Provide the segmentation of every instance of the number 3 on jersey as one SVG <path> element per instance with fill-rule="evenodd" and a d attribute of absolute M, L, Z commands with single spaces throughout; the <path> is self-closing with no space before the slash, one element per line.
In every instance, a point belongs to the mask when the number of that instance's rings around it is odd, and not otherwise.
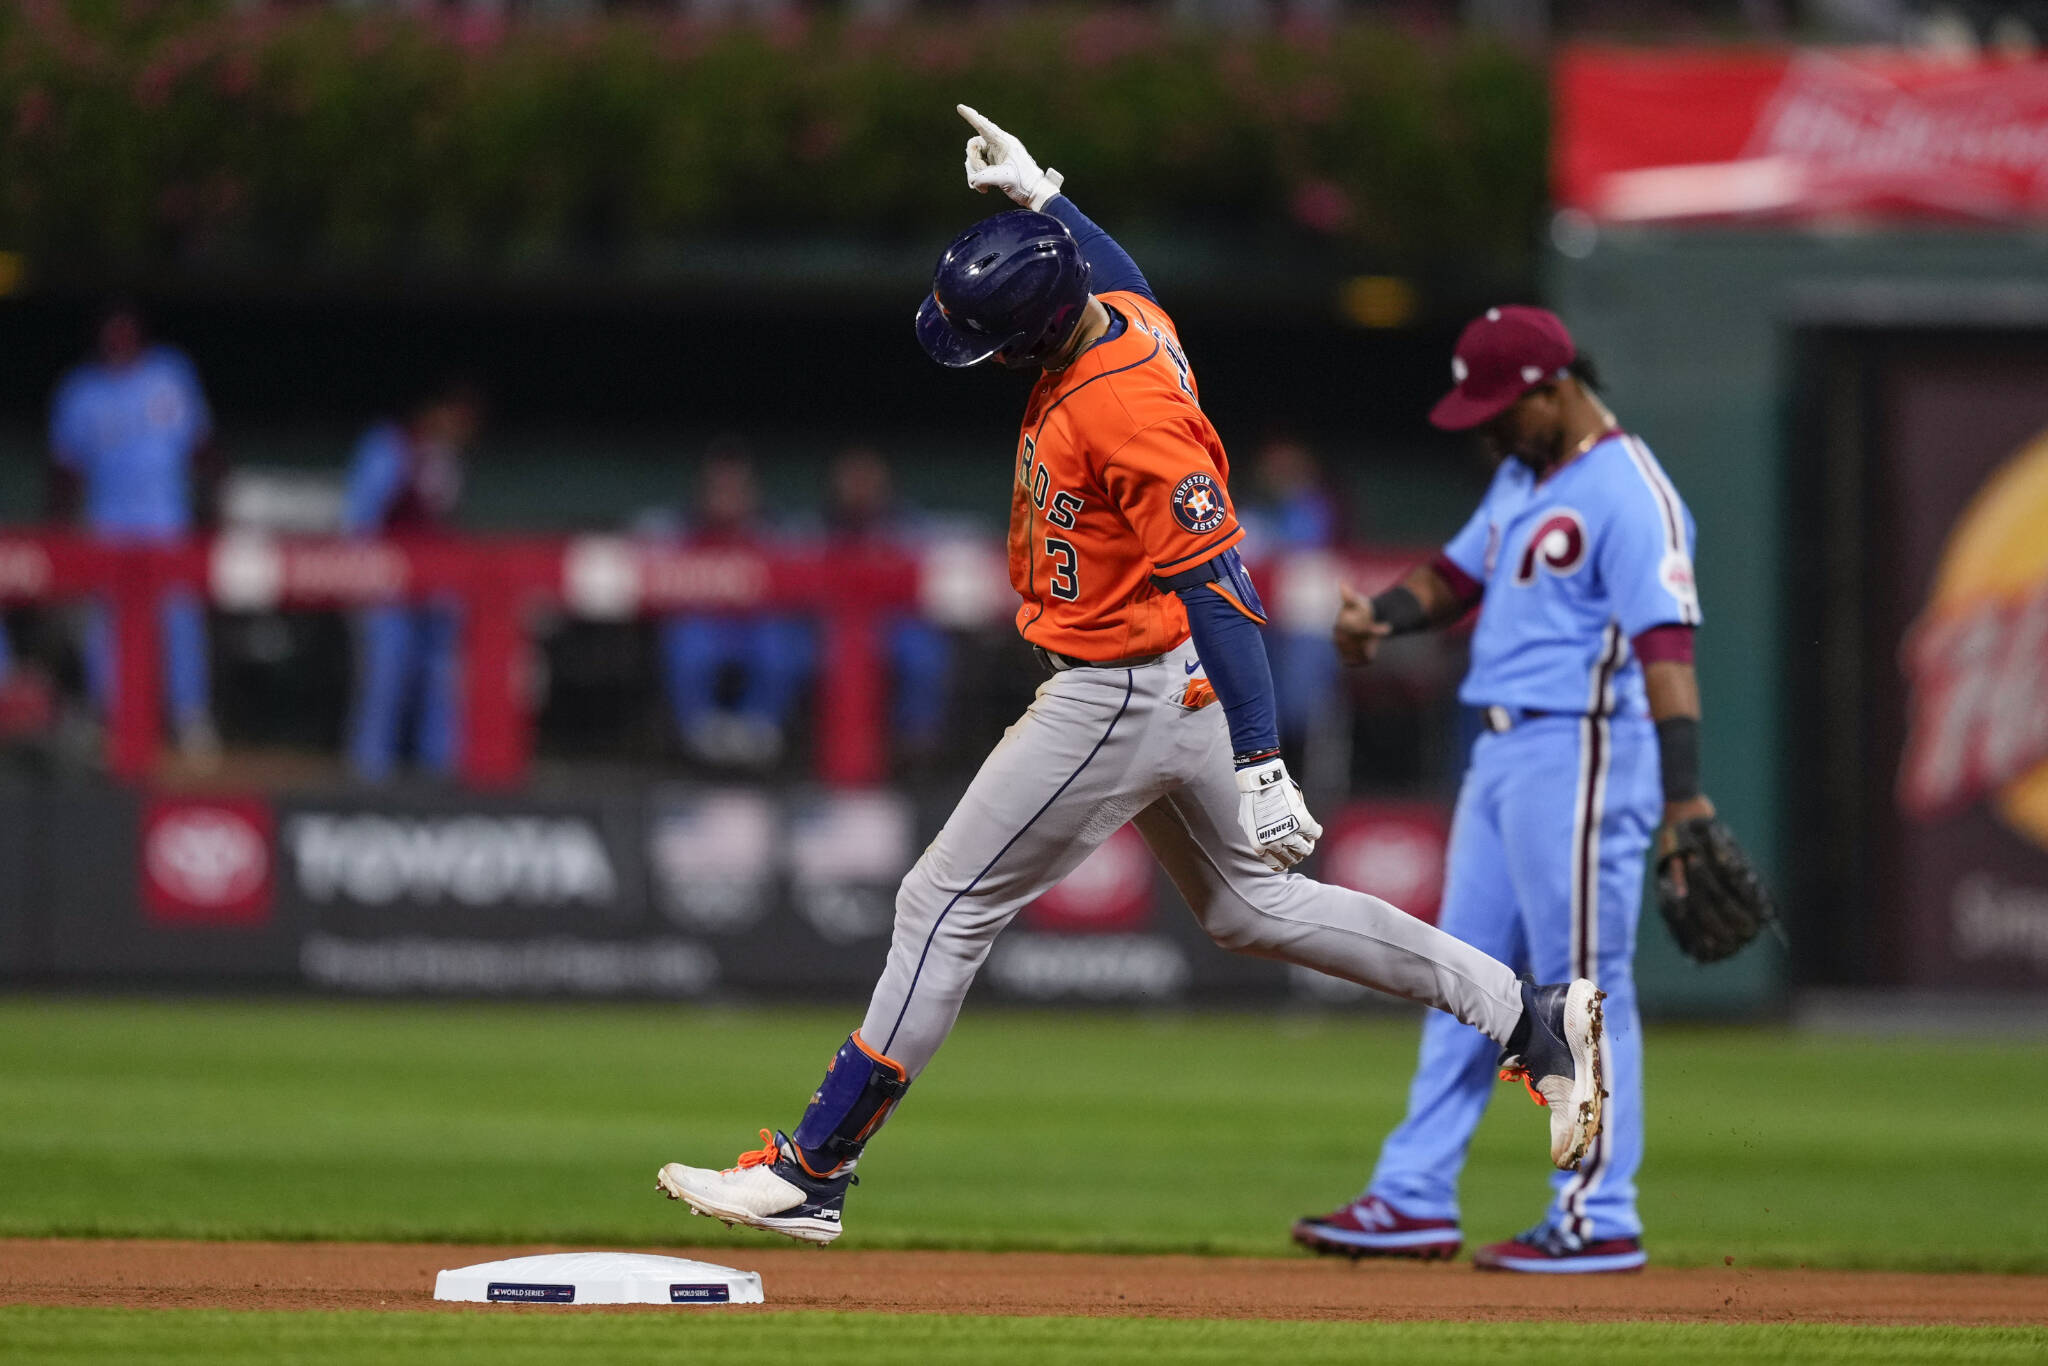
<path fill-rule="evenodd" d="M 1077 555 L 1073 544 L 1063 539 L 1047 535 L 1044 550 L 1053 563 L 1049 587 L 1052 595 L 1065 601 L 1075 601 L 1079 595 Z M 1076 524 L 1076 515 L 1083 507 L 1083 500 L 1065 490 L 1054 493 L 1046 512 L 1048 524 L 1071 530 Z"/>
<path fill-rule="evenodd" d="M 1049 590 L 1054 597 L 1067 601 L 1077 600 L 1079 593 L 1076 553 L 1073 546 L 1065 540 L 1049 536 L 1044 541 L 1046 554 L 1052 562 Z"/>

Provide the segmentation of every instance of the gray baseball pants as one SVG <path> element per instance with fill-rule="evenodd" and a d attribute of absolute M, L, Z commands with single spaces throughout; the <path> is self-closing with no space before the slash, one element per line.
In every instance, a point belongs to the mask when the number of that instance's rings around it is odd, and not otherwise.
<path fill-rule="evenodd" d="M 1375 897 L 1271 870 L 1258 859 L 1239 825 L 1230 740 L 1220 704 L 1191 710 L 1180 702 L 1198 657 L 1189 643 L 1153 664 L 1130 669 L 1072 669 L 1052 676 L 988 757 L 945 825 L 898 889 L 891 951 L 860 1030 L 863 1041 L 918 1076 L 954 1025 L 968 988 L 1000 932 L 1020 909 L 1057 883 L 1120 826 L 1132 821 L 1207 933 L 1225 949 L 1300 965 L 1446 1011 L 1504 1045 L 1523 1010 L 1517 977 L 1506 965 Z"/>

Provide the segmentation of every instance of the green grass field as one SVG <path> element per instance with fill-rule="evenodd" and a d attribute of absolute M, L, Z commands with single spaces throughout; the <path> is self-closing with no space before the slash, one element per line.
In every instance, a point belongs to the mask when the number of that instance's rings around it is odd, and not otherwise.
<path fill-rule="evenodd" d="M 662 1160 L 725 1164 L 765 1125 L 790 1126 L 849 1022 L 849 1012 L 14 998 L 0 1003 L 0 1233 L 651 1244 L 752 1237 L 687 1217 L 651 1190 Z M 864 1163 L 842 1246 L 1286 1252 L 1289 1220 L 1354 1193 L 1403 1100 L 1416 1030 L 1403 1020 L 970 1012 Z M 2048 1226 L 2038 1201 L 2048 1160 L 2048 1047 L 1933 1041 L 1915 1046 L 1804 1037 L 1763 1029 L 1662 1029 L 1649 1037 L 1650 1154 L 1641 1193 L 1653 1254 L 1660 1263 L 2048 1271 Z M 1542 1114 L 1504 1084 L 1474 1145 L 1466 1184 L 1468 1237 L 1508 1235 L 1535 1219 L 1545 1201 Z"/>
<path fill-rule="evenodd" d="M 1016 1366 L 1111 1366 L 1285 1361 L 1290 1366 L 1368 1362 L 1378 1366 L 1434 1366 L 1485 1359 L 1492 1366 L 1565 1360 L 1623 1366 L 1693 1363 L 2031 1363 L 2048 1351 L 2048 1333 L 2037 1330 L 1849 1327 L 1824 1325 L 1597 1324 L 1532 1331 L 1530 1324 L 1386 1324 L 774 1313 L 736 1317 L 699 1314 L 559 1315 L 537 1310 L 481 1311 L 469 1315 L 0 1309 L 0 1358 L 63 1366 L 102 1362 L 269 1366 L 282 1362 L 433 1362 L 440 1366 L 552 1366 L 569 1361 L 652 1366 L 754 1366 L 762 1362 L 940 1363 L 1001 1361 Z"/>
<path fill-rule="evenodd" d="M 728 1162 L 763 1125 L 790 1125 L 853 1011 L 11 997 L 0 1007 L 0 1234 L 730 1245 L 737 1262 L 760 1236 L 727 1232 L 654 1194 L 653 1169 L 665 1159 Z M 1405 1095 L 1415 1024 L 1386 1018 L 1015 1013 L 974 1008 L 868 1157 L 841 1246 L 1194 1251 L 1289 1256 L 1288 1221 L 1355 1192 Z M 1801 1036 L 1771 1029 L 1653 1028 L 1649 1041 L 1651 1151 L 1641 1195 L 1657 1263 L 2048 1272 L 2040 1173 L 2048 1168 L 2048 1046 L 1934 1040 L 1914 1045 Z M 1345 1325 L 779 1315 L 713 1317 L 306 1314 L 0 1310 L 0 1360 L 258 1360 L 650 1360 L 687 1343 L 692 1361 L 738 1360 L 820 1345 L 874 1359 L 1062 1361 L 1415 1359 L 1539 1359 L 1544 1338 L 1514 1325 Z M 1734 1329 L 1622 1324 L 1595 1327 L 1604 1360 L 2020 1360 L 2048 1354 L 2048 1334 L 1997 1330 Z M 1542 1115 L 1505 1085 L 1474 1146 L 1465 1187 L 1468 1238 L 1508 1235 L 1534 1220 L 1545 1200 Z"/>

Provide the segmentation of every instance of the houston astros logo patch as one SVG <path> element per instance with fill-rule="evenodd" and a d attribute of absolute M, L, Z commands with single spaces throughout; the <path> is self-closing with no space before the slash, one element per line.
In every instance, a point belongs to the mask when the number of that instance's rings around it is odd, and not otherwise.
<path fill-rule="evenodd" d="M 1176 486 L 1173 493 L 1173 512 L 1178 522 L 1189 531 L 1199 534 L 1212 531 L 1222 523 L 1226 514 L 1224 499 L 1212 476 L 1200 471 L 1186 476 Z"/>

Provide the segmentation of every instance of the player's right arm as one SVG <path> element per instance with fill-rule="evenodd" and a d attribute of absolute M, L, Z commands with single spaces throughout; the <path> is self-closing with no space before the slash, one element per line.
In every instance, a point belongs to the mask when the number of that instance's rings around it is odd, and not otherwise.
<path fill-rule="evenodd" d="M 1121 291 L 1132 292 L 1157 302 L 1144 275 L 1126 251 L 1108 233 L 1079 210 L 1061 191 L 1065 178 L 1052 168 L 1041 168 L 1019 139 L 967 105 L 959 105 L 956 110 L 977 131 L 966 145 L 967 184 L 979 192 L 997 188 L 1022 207 L 1040 211 L 1059 219 L 1072 233 L 1091 270 L 1090 291 L 1097 295 Z"/>
<path fill-rule="evenodd" d="M 1463 618 L 1482 597 L 1486 549 L 1491 522 L 1485 501 L 1436 558 L 1412 569 L 1397 585 L 1367 599 L 1347 584 L 1339 584 L 1341 606 L 1332 632 L 1340 657 L 1351 666 L 1370 664 L 1380 643 L 1392 635 L 1450 626 Z"/>

